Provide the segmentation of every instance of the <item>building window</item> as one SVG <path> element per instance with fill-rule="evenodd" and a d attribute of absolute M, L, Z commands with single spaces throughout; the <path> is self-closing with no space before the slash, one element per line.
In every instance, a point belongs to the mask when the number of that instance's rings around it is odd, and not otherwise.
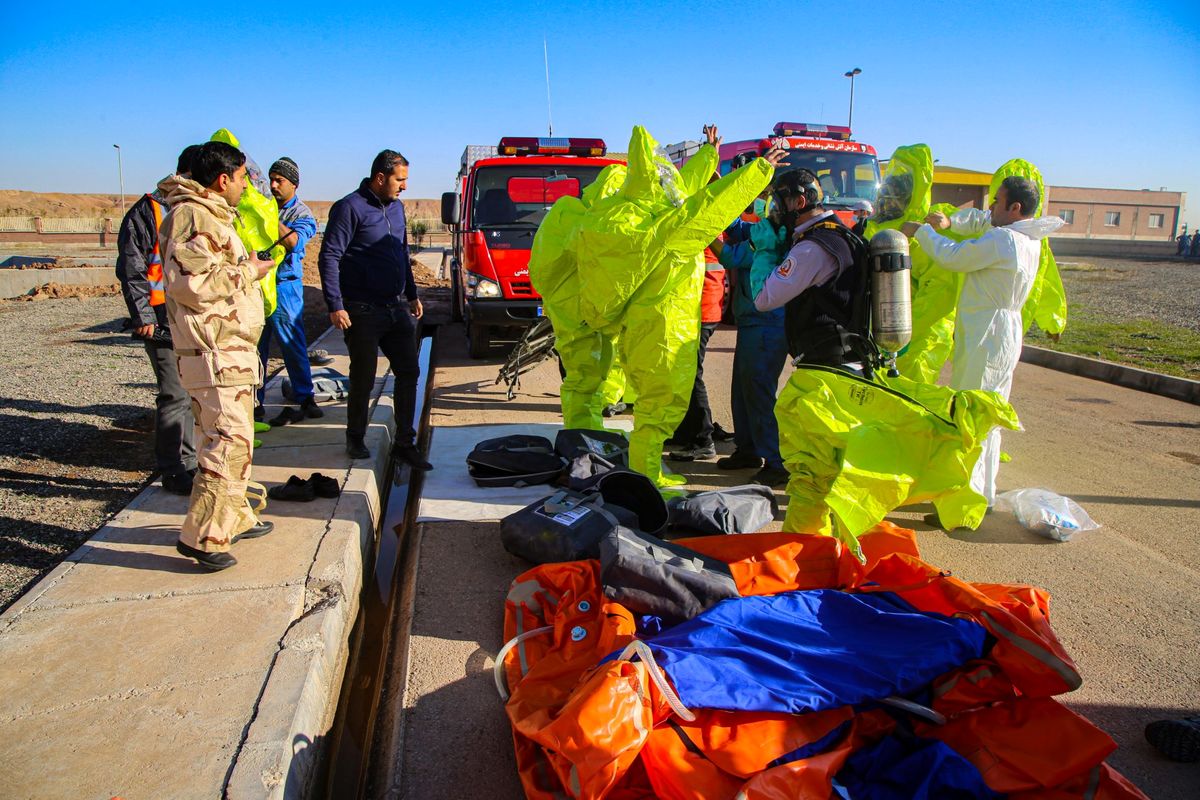
<path fill-rule="evenodd" d="M 1162 228 L 1164 224 L 1164 214 L 1151 213 L 1149 216 L 1149 222 L 1148 224 L 1149 228 Z"/>
<path fill-rule="evenodd" d="M 1108 227 L 1115 227 L 1120 225 L 1120 212 L 1112 211 L 1107 211 L 1105 214 L 1105 220 L 1104 225 Z"/>
<path fill-rule="evenodd" d="M 1075 213 L 1074 209 L 1060 209 L 1059 215 L 1065 222 L 1069 226 L 1074 224 Z"/>

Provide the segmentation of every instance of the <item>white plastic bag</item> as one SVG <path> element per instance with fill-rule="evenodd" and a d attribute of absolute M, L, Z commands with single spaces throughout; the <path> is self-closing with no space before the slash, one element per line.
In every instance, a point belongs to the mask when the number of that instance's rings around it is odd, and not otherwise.
<path fill-rule="evenodd" d="M 1000 511 L 1012 511 L 1021 525 L 1027 529 L 1047 538 L 1059 541 L 1069 541 L 1076 532 L 1096 529 L 1100 527 L 1074 500 L 1044 489 L 1031 488 L 1008 491 L 997 496 L 995 508 Z"/>

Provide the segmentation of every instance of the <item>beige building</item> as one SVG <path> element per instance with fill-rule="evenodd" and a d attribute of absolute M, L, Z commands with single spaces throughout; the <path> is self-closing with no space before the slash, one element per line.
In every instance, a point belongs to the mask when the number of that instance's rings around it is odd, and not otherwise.
<path fill-rule="evenodd" d="M 1187 198 L 1183 192 L 1089 188 L 1050 186 L 1047 192 L 1049 200 L 1048 213 L 1063 218 L 1067 223 L 1055 236 L 1066 238 L 1114 239 L 1145 241 L 1173 241 L 1177 233 L 1182 209 Z"/>

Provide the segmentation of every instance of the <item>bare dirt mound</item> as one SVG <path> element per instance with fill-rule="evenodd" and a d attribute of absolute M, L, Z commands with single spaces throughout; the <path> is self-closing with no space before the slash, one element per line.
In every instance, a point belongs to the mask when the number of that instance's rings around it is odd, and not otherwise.
<path fill-rule="evenodd" d="M 51 282 L 31 290 L 28 294 L 14 299 L 25 301 L 32 301 L 54 299 L 104 297 L 120 294 L 120 285 L 116 283 L 102 286 L 90 286 L 68 285 Z"/>

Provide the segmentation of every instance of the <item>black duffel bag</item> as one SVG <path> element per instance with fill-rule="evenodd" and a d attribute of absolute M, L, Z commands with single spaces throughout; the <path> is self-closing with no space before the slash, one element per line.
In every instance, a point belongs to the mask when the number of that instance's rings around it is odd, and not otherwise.
<path fill-rule="evenodd" d="M 728 565 L 684 547 L 619 525 L 600 540 L 601 580 L 605 596 L 629 609 L 632 613 L 654 615 L 671 624 L 690 619 L 723 600 L 740 596 Z"/>
<path fill-rule="evenodd" d="M 598 492 L 580 492 L 564 489 L 505 517 L 501 522 L 501 541 L 506 551 L 536 564 L 599 558 L 599 540 L 624 523 L 636 523 L 636 518 L 632 513 L 618 507 L 608 505 Z"/>
<path fill-rule="evenodd" d="M 623 431 L 605 430 L 599 431 L 587 429 L 562 429 L 556 436 L 554 448 L 559 455 L 570 461 L 583 454 L 590 453 L 600 456 L 619 467 L 627 467 L 629 443 Z"/>
<path fill-rule="evenodd" d="M 779 507 L 774 492 L 768 487 L 756 484 L 746 485 L 692 493 L 684 497 L 673 498 L 668 504 L 671 528 L 707 535 L 754 533 L 774 521 Z"/>
<path fill-rule="evenodd" d="M 478 443 L 466 459 L 470 476 L 481 487 L 527 486 L 542 483 L 551 483 L 558 478 L 568 462 L 555 453 L 549 440 L 544 437 L 518 434 L 486 440 Z"/>

